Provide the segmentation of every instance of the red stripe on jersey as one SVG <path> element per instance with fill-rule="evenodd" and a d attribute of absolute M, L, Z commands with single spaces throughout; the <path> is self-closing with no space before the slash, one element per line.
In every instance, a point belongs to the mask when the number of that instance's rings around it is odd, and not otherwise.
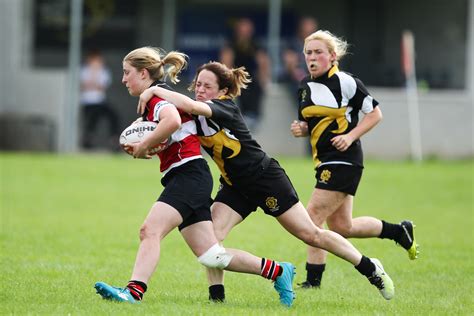
<path fill-rule="evenodd" d="M 172 137 L 174 142 L 171 143 L 169 147 L 157 154 L 159 155 L 160 161 L 160 171 L 163 172 L 168 171 L 173 164 L 176 164 L 185 159 L 192 158 L 192 157 L 201 156 L 200 143 L 198 138 L 195 134 L 195 128 L 190 130 L 184 127 L 175 133 L 179 133 L 179 136 Z M 148 112 L 146 118 L 150 121 L 155 121 L 154 113 L 156 105 L 165 99 L 153 96 L 148 103 Z M 193 121 L 193 116 L 178 109 L 181 119 L 181 124 L 188 122 Z"/>
<path fill-rule="evenodd" d="M 178 110 L 178 111 L 181 117 L 182 123 L 183 123 L 194 120 L 193 116 L 190 114 L 183 111 L 179 109 Z"/>
<path fill-rule="evenodd" d="M 160 171 L 163 172 L 170 168 L 171 165 L 179 162 L 184 159 L 201 155 L 200 147 L 200 143 L 197 135 L 190 135 L 180 141 L 173 143 L 167 148 L 159 153 L 158 154 L 161 162 L 160 167 Z"/>
<path fill-rule="evenodd" d="M 155 121 L 154 116 L 154 109 L 157 103 L 164 100 L 165 99 L 160 98 L 156 96 L 154 96 L 147 102 L 148 110 L 147 117 L 146 117 L 148 121 Z"/>

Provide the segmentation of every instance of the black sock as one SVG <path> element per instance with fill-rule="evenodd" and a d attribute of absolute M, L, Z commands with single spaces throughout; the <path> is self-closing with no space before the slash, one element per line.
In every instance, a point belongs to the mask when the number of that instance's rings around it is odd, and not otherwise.
<path fill-rule="evenodd" d="M 224 285 L 220 284 L 215 284 L 217 285 L 213 285 L 209 286 L 209 300 L 216 302 L 223 302 L 225 299 L 225 290 Z"/>
<path fill-rule="evenodd" d="M 371 277 L 372 276 L 374 271 L 375 271 L 375 266 L 369 258 L 365 256 L 362 256 L 362 258 L 359 264 L 356 266 L 355 267 L 360 273 L 367 277 Z"/>
<path fill-rule="evenodd" d="M 147 289 L 147 285 L 143 282 L 135 280 L 130 280 L 127 286 L 127 287 L 130 291 L 131 295 L 137 300 L 142 300 L 143 298 L 143 296 Z"/>
<path fill-rule="evenodd" d="M 319 287 L 321 283 L 323 273 L 325 269 L 325 264 L 314 264 L 306 263 L 307 277 L 307 282 L 309 282 L 312 286 L 316 286 Z"/>
<path fill-rule="evenodd" d="M 386 222 L 382 220 L 382 225 L 383 225 L 381 234 L 380 234 L 379 238 L 383 239 L 385 238 L 397 241 L 399 238 L 402 232 L 402 228 L 400 224 L 394 224 Z"/>

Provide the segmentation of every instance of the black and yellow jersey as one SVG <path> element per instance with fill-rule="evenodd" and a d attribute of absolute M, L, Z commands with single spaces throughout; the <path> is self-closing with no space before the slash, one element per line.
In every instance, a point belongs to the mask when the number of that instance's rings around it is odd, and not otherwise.
<path fill-rule="evenodd" d="M 299 92 L 299 119 L 308 123 L 308 128 L 312 150 L 313 159 L 316 167 L 322 164 L 336 163 L 353 165 L 363 167 L 363 155 L 360 140 L 356 140 L 346 151 L 340 152 L 332 145 L 331 140 L 335 136 L 348 133 L 357 126 L 359 111 L 365 114 L 372 112 L 378 103 L 368 92 L 361 80 L 348 73 L 340 71 L 337 66 L 333 66 L 326 74 L 314 79 L 309 76 L 301 81 Z"/>
<path fill-rule="evenodd" d="M 203 116 L 196 116 L 197 133 L 199 137 L 201 145 L 216 163 L 221 173 L 221 181 L 224 181 L 230 185 L 244 185 L 252 181 L 262 173 L 264 169 L 268 166 L 270 159 L 262 149 L 260 145 L 253 139 L 236 104 L 230 99 L 215 99 L 207 102 L 212 111 L 212 115 L 209 119 Z"/>

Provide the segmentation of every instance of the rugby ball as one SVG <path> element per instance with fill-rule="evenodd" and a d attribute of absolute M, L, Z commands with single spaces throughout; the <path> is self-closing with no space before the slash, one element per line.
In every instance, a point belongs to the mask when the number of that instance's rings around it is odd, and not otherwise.
<path fill-rule="evenodd" d="M 158 124 L 158 123 L 150 121 L 142 121 L 140 122 L 136 122 L 124 129 L 120 136 L 119 142 L 122 148 L 126 144 L 130 144 L 140 142 L 153 132 Z M 149 154 L 153 155 L 158 153 L 167 148 L 169 144 L 169 139 L 166 139 L 165 141 L 154 146 L 149 150 Z M 131 155 L 131 152 L 125 151 Z"/>

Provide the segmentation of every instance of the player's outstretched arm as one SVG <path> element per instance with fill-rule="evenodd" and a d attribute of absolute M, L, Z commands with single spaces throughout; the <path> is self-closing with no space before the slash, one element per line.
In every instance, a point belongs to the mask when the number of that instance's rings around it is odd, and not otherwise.
<path fill-rule="evenodd" d="M 180 93 L 166 89 L 157 86 L 153 86 L 145 90 L 140 96 L 137 111 L 140 115 L 143 113 L 147 103 L 153 96 L 157 96 L 168 101 L 173 104 L 178 108 L 188 113 L 198 115 L 202 115 L 207 117 L 211 117 L 212 111 L 208 104 L 204 103 L 205 102 L 196 101 Z"/>

